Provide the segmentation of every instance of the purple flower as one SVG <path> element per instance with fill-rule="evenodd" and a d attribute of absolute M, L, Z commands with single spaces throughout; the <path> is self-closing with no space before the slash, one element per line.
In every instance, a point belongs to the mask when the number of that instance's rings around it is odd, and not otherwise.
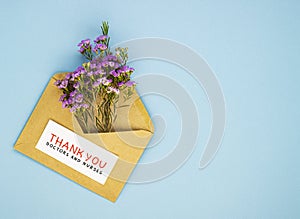
<path fill-rule="evenodd" d="M 97 64 L 97 69 L 101 69 L 102 65 L 101 61 L 100 63 L 99 61 Z"/>
<path fill-rule="evenodd" d="M 91 71 L 87 72 L 87 76 L 91 77 L 92 75 L 93 77 L 93 73 L 94 72 Z"/>
<path fill-rule="evenodd" d="M 134 70 L 134 68 L 127 66 L 123 66 L 118 70 L 122 73 L 126 73 L 135 71 Z"/>
<path fill-rule="evenodd" d="M 102 82 L 102 80 L 100 79 L 96 80 L 92 85 L 94 87 L 98 87 Z"/>
<path fill-rule="evenodd" d="M 96 46 L 93 48 L 93 52 L 97 53 L 98 55 L 98 48 Z"/>
<path fill-rule="evenodd" d="M 61 82 L 61 80 L 56 80 L 54 84 L 55 86 L 59 86 Z"/>
<path fill-rule="evenodd" d="M 65 77 L 65 79 L 68 79 L 66 80 L 70 79 L 70 78 L 72 74 L 70 73 L 68 73 Z"/>
<path fill-rule="evenodd" d="M 102 67 L 108 67 L 108 61 L 104 61 L 101 63 Z"/>
<path fill-rule="evenodd" d="M 93 47 L 93 52 L 98 53 L 98 46 L 97 45 L 99 44 L 95 45 L 94 49 Z"/>
<path fill-rule="evenodd" d="M 78 89 L 80 85 L 79 81 L 78 83 L 77 81 L 73 86 L 73 88 Z"/>
<path fill-rule="evenodd" d="M 70 97 L 74 97 L 77 93 L 77 91 L 75 90 L 70 93 Z"/>
<path fill-rule="evenodd" d="M 85 44 L 90 44 L 90 39 L 86 39 L 82 41 L 84 45 Z"/>
<path fill-rule="evenodd" d="M 99 49 L 102 50 L 102 51 L 107 49 L 107 46 L 104 44 L 97 44 L 99 45 Z"/>
<path fill-rule="evenodd" d="M 119 82 L 118 85 L 118 87 L 120 87 L 124 85 L 126 83 L 122 81 L 123 82 Z"/>
<path fill-rule="evenodd" d="M 100 83 L 98 84 L 102 84 L 106 86 L 110 84 L 112 81 L 112 79 L 108 79 L 105 77 L 103 77 L 99 79 L 96 81 Z"/>
<path fill-rule="evenodd" d="M 111 61 L 108 62 L 110 63 L 108 63 L 110 67 L 114 67 L 115 63 Z"/>
<path fill-rule="evenodd" d="M 83 94 L 78 94 L 75 98 L 75 102 L 80 103 L 83 101 Z"/>
<path fill-rule="evenodd" d="M 107 46 L 104 44 L 103 44 L 99 43 L 101 44 L 96 44 L 94 48 L 93 49 L 94 52 L 97 52 L 99 48 L 102 52 L 103 51 L 107 49 Z"/>
<path fill-rule="evenodd" d="M 74 79 L 79 77 L 81 75 L 81 71 L 74 71 L 74 74 L 73 72 L 72 76 Z"/>
<path fill-rule="evenodd" d="M 126 86 L 131 87 L 137 84 L 135 83 L 137 82 L 131 81 L 127 81 L 125 84 Z"/>
<path fill-rule="evenodd" d="M 114 70 L 113 70 L 109 73 L 115 77 L 118 77 L 120 74 L 118 71 Z"/>
<path fill-rule="evenodd" d="M 119 68 L 120 66 L 120 64 L 119 63 L 115 63 L 115 69 Z"/>
<path fill-rule="evenodd" d="M 86 40 L 83 40 L 76 46 L 81 47 L 86 46 L 90 44 L 90 39 L 84 39 Z"/>
<path fill-rule="evenodd" d="M 70 109 L 70 112 L 75 112 L 80 106 L 78 104 L 74 104 Z"/>
<path fill-rule="evenodd" d="M 119 92 L 119 89 L 112 87 L 108 87 L 107 89 L 107 93 L 116 92 L 114 93 L 119 94 L 120 90 Z"/>
<path fill-rule="evenodd" d="M 67 95 L 66 94 L 62 94 L 64 95 L 61 95 L 59 101 L 62 102 L 63 102 Z"/>
<path fill-rule="evenodd" d="M 117 61 L 117 57 L 113 55 L 109 55 L 106 57 L 108 61 Z"/>
<path fill-rule="evenodd" d="M 91 39 L 84 39 L 86 40 L 82 40 L 77 46 L 79 47 L 79 50 L 78 51 L 82 54 L 83 54 L 87 51 L 85 50 L 89 50 L 91 49 L 90 40 Z"/>
<path fill-rule="evenodd" d="M 128 69 L 128 67 L 126 66 L 123 66 L 117 70 L 122 74 L 124 74 Z"/>
<path fill-rule="evenodd" d="M 102 84 L 106 85 L 110 84 L 112 81 L 112 79 L 106 79 L 106 81 Z"/>
<path fill-rule="evenodd" d="M 82 43 L 86 45 L 90 44 L 91 40 L 90 39 L 86 39 L 81 42 L 84 42 Z"/>
<path fill-rule="evenodd" d="M 96 68 L 96 64 L 95 63 L 91 63 L 90 66 L 91 69 L 95 69 Z"/>
<path fill-rule="evenodd" d="M 75 101 L 73 97 L 70 97 L 67 101 L 67 102 L 69 105 L 74 103 Z"/>
<path fill-rule="evenodd" d="M 68 81 L 66 80 L 62 80 L 64 81 L 61 81 L 60 85 L 58 87 L 61 89 L 66 88 L 68 84 Z"/>
<path fill-rule="evenodd" d="M 71 75 L 71 78 L 68 80 L 73 81 L 75 80 L 75 74 L 73 72 Z"/>
<path fill-rule="evenodd" d="M 84 103 L 80 105 L 80 107 L 88 109 L 87 108 L 90 106 L 88 104 Z"/>
<path fill-rule="evenodd" d="M 94 74 L 95 75 L 102 75 L 106 72 L 104 72 L 100 69 L 99 69 L 95 71 Z"/>
<path fill-rule="evenodd" d="M 83 47 L 82 47 L 77 51 L 80 52 L 82 55 L 84 53 L 86 49 Z"/>
<path fill-rule="evenodd" d="M 64 102 L 63 100 L 62 107 L 63 108 L 67 108 L 68 106 L 68 101 L 66 99 Z"/>
<path fill-rule="evenodd" d="M 79 66 L 73 73 L 73 77 L 77 78 L 78 77 L 86 72 L 84 68 L 81 66 Z"/>
<path fill-rule="evenodd" d="M 81 66 L 79 66 L 74 72 L 70 73 L 70 78 L 71 76 L 70 80 L 73 81 L 84 73 L 85 73 L 85 69 Z"/>
<path fill-rule="evenodd" d="M 96 43 L 100 43 L 98 42 L 104 41 L 108 38 L 107 35 L 101 35 L 97 37 L 94 41 Z"/>

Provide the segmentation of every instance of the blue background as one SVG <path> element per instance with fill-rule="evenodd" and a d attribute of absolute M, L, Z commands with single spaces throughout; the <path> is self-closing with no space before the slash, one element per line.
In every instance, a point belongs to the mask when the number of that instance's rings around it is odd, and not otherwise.
<path fill-rule="evenodd" d="M 300 43 L 300 1 L 259 0 L 247 1 L 238 0 L 162 1 L 80 1 L 76 0 L 26 1 L 1 1 L 0 14 L 1 101 L 0 148 L 0 218 L 221 218 L 300 218 L 300 137 L 299 132 L 300 114 L 299 89 L 300 77 L 299 73 Z M 117 202 L 111 203 L 17 152 L 13 150 L 13 146 L 51 75 L 59 71 L 72 71 L 83 61 L 76 51 L 76 44 L 83 38 L 95 38 L 98 34 L 101 20 L 109 20 L 111 28 L 112 44 L 135 38 L 146 37 L 160 37 L 175 40 L 191 47 L 205 59 L 215 72 L 223 89 L 226 100 L 227 118 L 225 133 L 221 147 L 213 162 L 204 170 L 198 170 L 200 157 L 208 137 L 211 120 L 208 102 L 204 92 L 187 73 L 175 66 L 157 61 L 149 61 L 132 63 L 137 70 L 135 76 L 153 72 L 169 75 L 177 81 L 187 90 L 197 105 L 200 119 L 199 137 L 195 151 L 187 162 L 180 169 L 170 176 L 157 182 L 137 185 L 127 184 Z M 176 143 L 173 137 L 180 134 L 180 115 L 168 101 L 158 96 L 150 96 L 143 99 L 151 115 L 160 114 L 165 118 L 167 128 L 165 137 L 160 144 L 144 153 L 141 162 L 154 161 L 166 155 Z"/>

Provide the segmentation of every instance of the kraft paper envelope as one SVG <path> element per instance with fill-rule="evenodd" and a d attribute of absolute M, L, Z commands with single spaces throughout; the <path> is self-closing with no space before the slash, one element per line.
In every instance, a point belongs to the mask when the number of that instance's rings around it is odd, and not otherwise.
<path fill-rule="evenodd" d="M 100 195 L 113 202 L 118 198 L 127 180 L 141 156 L 146 146 L 150 140 L 153 134 L 153 126 L 150 118 L 136 91 L 130 100 L 130 104 L 127 103 L 127 107 L 122 107 L 118 108 L 115 128 L 116 132 L 88 134 L 83 133 L 80 128 L 69 109 L 63 109 L 59 99 L 61 92 L 53 83 L 58 79 L 62 79 L 66 73 L 61 73 L 53 76 L 48 84 L 35 108 L 27 122 L 14 147 L 18 151 L 26 155 L 81 185 L 86 188 Z M 118 160 L 113 169 L 105 184 L 103 185 L 80 173 L 70 167 L 55 159 L 35 148 L 49 120 L 52 120 L 70 130 L 118 156 Z"/>

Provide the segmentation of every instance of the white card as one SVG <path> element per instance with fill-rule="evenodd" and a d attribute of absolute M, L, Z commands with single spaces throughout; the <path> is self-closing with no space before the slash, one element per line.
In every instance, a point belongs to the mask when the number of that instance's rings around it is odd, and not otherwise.
<path fill-rule="evenodd" d="M 100 183 L 104 185 L 107 179 L 118 159 L 118 156 L 108 151 L 73 132 L 66 128 L 51 120 L 50 119 L 40 138 L 36 146 L 37 149 L 41 151 L 79 172 Z"/>

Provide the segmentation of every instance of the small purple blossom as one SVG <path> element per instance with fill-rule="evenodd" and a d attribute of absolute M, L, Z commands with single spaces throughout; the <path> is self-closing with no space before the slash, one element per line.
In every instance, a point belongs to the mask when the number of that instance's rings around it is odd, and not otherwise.
<path fill-rule="evenodd" d="M 54 84 L 55 86 L 59 86 L 61 82 L 61 80 L 56 80 Z"/>
<path fill-rule="evenodd" d="M 102 75 L 106 73 L 101 69 L 97 69 L 99 70 L 94 71 L 94 75 Z"/>
<path fill-rule="evenodd" d="M 70 108 L 70 112 L 74 112 L 80 107 L 79 104 L 75 104 Z"/>
<path fill-rule="evenodd" d="M 79 81 L 78 83 L 77 81 L 73 86 L 73 88 L 78 89 L 80 85 Z"/>
<path fill-rule="evenodd" d="M 104 44 L 97 44 L 99 45 L 99 49 L 103 51 L 107 49 L 107 46 Z"/>
<path fill-rule="evenodd" d="M 112 83 L 112 79 L 106 79 L 103 84 L 107 86 L 108 85 L 111 83 Z"/>
<path fill-rule="evenodd" d="M 107 93 L 108 93 L 115 92 L 113 93 L 119 94 L 120 90 L 117 88 L 112 87 L 108 87 L 107 89 Z"/>
<path fill-rule="evenodd" d="M 83 54 L 85 52 L 86 48 L 82 47 L 78 50 L 78 51 Z"/>
<path fill-rule="evenodd" d="M 59 101 L 62 102 L 63 102 L 67 95 L 65 94 L 64 94 L 60 96 Z"/>
<path fill-rule="evenodd" d="M 127 66 L 123 66 L 117 70 L 122 74 L 125 73 L 130 73 L 128 72 L 132 73 L 134 70 L 134 68 Z"/>
<path fill-rule="evenodd" d="M 67 101 L 68 104 L 70 105 L 74 103 L 75 101 L 76 100 L 72 97 L 70 97 Z"/>
<path fill-rule="evenodd" d="M 73 76 L 76 78 L 80 76 L 86 72 L 87 71 L 83 68 L 85 67 L 80 66 L 73 72 Z"/>
<path fill-rule="evenodd" d="M 108 55 L 102 59 L 105 61 L 117 61 L 117 57 L 113 55 Z"/>
<path fill-rule="evenodd" d="M 75 102 L 80 103 L 83 101 L 83 94 L 78 94 L 75 98 Z"/>
<path fill-rule="evenodd" d="M 58 87 L 58 88 L 63 89 L 67 87 L 68 83 L 68 81 L 66 80 L 65 80 L 61 81 L 61 82 Z"/>
<path fill-rule="evenodd" d="M 94 48 L 93 47 L 93 51 L 97 53 L 98 49 L 99 50 L 103 51 L 107 49 L 107 46 L 104 44 L 99 43 L 101 44 L 96 44 Z"/>
<path fill-rule="evenodd" d="M 118 71 L 114 70 L 113 70 L 109 73 L 115 77 L 118 77 L 120 74 Z"/>
<path fill-rule="evenodd" d="M 108 61 L 104 61 L 101 63 L 102 67 L 108 67 Z"/>
<path fill-rule="evenodd" d="M 118 83 L 118 87 L 121 87 L 126 83 L 122 81 Z"/>
<path fill-rule="evenodd" d="M 67 80 L 71 78 L 70 77 L 73 75 L 70 73 L 69 73 L 65 76 L 65 80 L 66 78 Z"/>
<path fill-rule="evenodd" d="M 95 69 L 97 67 L 96 63 L 91 63 L 90 66 L 91 69 Z"/>
<path fill-rule="evenodd" d="M 63 100 L 62 107 L 63 108 L 67 108 L 68 106 L 68 101 L 66 99 L 64 102 Z"/>
<path fill-rule="evenodd" d="M 101 35 L 97 37 L 94 41 L 96 43 L 102 42 L 106 40 L 108 37 L 107 35 Z"/>
<path fill-rule="evenodd" d="M 77 93 L 77 91 L 75 90 L 70 93 L 70 97 L 74 97 Z"/>
<path fill-rule="evenodd" d="M 97 80 L 97 82 L 98 85 L 97 86 L 101 84 L 105 85 L 106 86 L 110 84 L 111 82 L 112 84 L 112 79 L 108 79 L 105 77 L 103 77 Z"/>
<path fill-rule="evenodd" d="M 100 79 L 96 80 L 92 85 L 94 87 L 98 87 L 102 82 L 102 80 Z"/>
<path fill-rule="evenodd" d="M 82 40 L 77 46 L 79 47 L 79 50 L 78 50 L 81 54 L 85 54 L 87 52 L 91 50 L 91 48 L 90 39 L 84 39 L 86 40 Z"/>
<path fill-rule="evenodd" d="M 90 39 L 84 39 L 86 40 L 83 40 L 76 46 L 81 47 L 85 47 L 90 44 Z"/>
<path fill-rule="evenodd" d="M 108 62 L 108 63 L 110 67 L 114 67 L 115 63 L 111 61 Z"/>
<path fill-rule="evenodd" d="M 92 75 L 93 77 L 94 72 L 92 71 L 88 71 L 87 74 L 87 76 L 91 77 Z"/>
<path fill-rule="evenodd" d="M 86 108 L 89 108 L 89 105 L 85 103 L 84 103 L 80 105 L 80 107 L 88 109 Z"/>
<path fill-rule="evenodd" d="M 127 81 L 125 84 L 126 86 L 131 87 L 137 84 L 135 83 L 137 82 L 131 81 Z"/>
<path fill-rule="evenodd" d="M 114 68 L 117 69 L 120 67 L 120 64 L 116 62 L 115 61 L 115 65 Z"/>

